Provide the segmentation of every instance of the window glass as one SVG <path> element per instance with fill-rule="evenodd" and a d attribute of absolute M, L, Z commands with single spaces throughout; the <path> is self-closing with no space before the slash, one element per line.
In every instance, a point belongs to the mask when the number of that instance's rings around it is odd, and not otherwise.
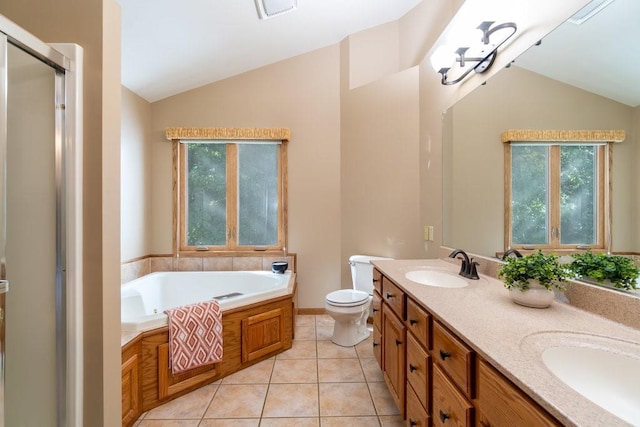
<path fill-rule="evenodd" d="M 548 182 L 549 152 L 548 147 L 536 145 L 514 145 L 511 150 L 512 158 L 512 169 L 511 173 L 512 197 L 511 205 L 512 211 L 512 243 L 517 244 L 548 244 L 548 231 L 549 193 Z"/>
<path fill-rule="evenodd" d="M 242 246 L 272 246 L 277 244 L 278 238 L 278 146 L 273 144 L 240 144 L 238 148 L 238 244 Z"/>
<path fill-rule="evenodd" d="M 561 169 L 560 174 L 560 190 L 561 244 L 596 244 L 597 236 L 597 156 L 596 147 L 592 145 L 560 146 Z"/>
<path fill-rule="evenodd" d="M 187 145 L 187 156 L 186 161 L 188 174 L 186 189 L 187 211 L 185 221 L 186 237 L 187 245 L 191 246 L 206 245 L 226 245 L 227 225 L 226 214 L 227 210 L 226 155 L 226 145 L 220 144 L 199 144 L 193 143 Z"/>

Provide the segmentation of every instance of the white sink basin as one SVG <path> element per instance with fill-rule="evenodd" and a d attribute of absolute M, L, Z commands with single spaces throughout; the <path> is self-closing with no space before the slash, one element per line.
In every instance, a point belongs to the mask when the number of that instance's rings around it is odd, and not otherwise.
<path fill-rule="evenodd" d="M 453 273 L 434 270 L 414 270 L 416 271 L 411 271 L 405 274 L 405 277 L 409 280 L 424 285 L 436 287 L 453 288 L 460 288 L 468 286 L 468 282 L 463 279 L 459 276 Z"/>
<path fill-rule="evenodd" d="M 562 345 L 557 347 L 550 347 L 543 351 L 542 358 L 545 365 L 553 374 L 570 387 L 588 399 L 622 419 L 634 425 L 640 425 L 640 357 L 612 351 L 602 348 L 583 347 L 570 345 Z"/>

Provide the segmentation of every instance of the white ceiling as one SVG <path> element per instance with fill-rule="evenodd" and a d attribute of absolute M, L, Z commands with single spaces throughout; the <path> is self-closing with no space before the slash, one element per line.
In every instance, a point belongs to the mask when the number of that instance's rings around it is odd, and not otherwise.
<path fill-rule="evenodd" d="M 151 102 L 323 47 L 337 43 L 349 35 L 370 27 L 397 20 L 422 0 L 298 0 L 298 10 L 265 20 L 259 20 L 253 0 L 120 0 L 122 11 L 122 81 L 124 86 Z"/>
<path fill-rule="evenodd" d="M 541 46 L 531 48 L 515 60 L 515 65 L 634 107 L 640 105 L 640 0 L 616 0 L 580 26 L 567 22 L 543 39 Z"/>

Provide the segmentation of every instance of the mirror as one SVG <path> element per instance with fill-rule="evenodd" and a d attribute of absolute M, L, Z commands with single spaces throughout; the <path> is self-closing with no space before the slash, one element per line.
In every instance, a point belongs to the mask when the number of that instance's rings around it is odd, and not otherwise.
<path fill-rule="evenodd" d="M 616 0 L 581 25 L 567 21 L 544 39 L 540 46 L 534 46 L 517 59 L 513 65 L 502 70 L 447 111 L 443 118 L 443 244 L 450 247 L 463 248 L 470 252 L 491 256 L 504 250 L 504 170 L 503 147 L 500 136 L 506 129 L 583 129 L 624 130 L 627 136 L 625 142 L 614 144 L 612 174 L 612 251 L 623 253 L 640 253 L 640 231 L 637 227 L 640 174 L 635 166 L 640 163 L 640 57 L 638 47 L 640 33 L 633 19 L 640 15 L 640 3 L 635 0 Z"/>

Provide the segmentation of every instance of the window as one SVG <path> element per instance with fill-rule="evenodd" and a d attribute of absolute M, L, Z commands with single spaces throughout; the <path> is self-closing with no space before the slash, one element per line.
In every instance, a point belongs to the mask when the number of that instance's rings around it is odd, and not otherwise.
<path fill-rule="evenodd" d="M 549 249 L 606 248 L 606 235 L 609 229 L 609 160 L 611 156 L 611 144 L 606 144 L 614 139 L 592 141 L 581 133 L 587 131 L 566 131 L 569 137 L 565 140 L 553 136 L 549 141 L 526 138 L 514 140 L 504 135 L 505 149 L 505 248 L 531 249 L 536 248 Z M 533 137 L 544 137 L 541 131 L 530 131 Z M 617 131 L 599 131 L 608 133 Z"/>
<path fill-rule="evenodd" d="M 174 139 L 174 165 L 177 181 L 174 186 L 177 192 L 174 196 L 177 202 L 175 225 L 177 251 L 228 251 L 281 250 L 285 247 L 286 225 L 286 140 L 228 140 Z"/>

